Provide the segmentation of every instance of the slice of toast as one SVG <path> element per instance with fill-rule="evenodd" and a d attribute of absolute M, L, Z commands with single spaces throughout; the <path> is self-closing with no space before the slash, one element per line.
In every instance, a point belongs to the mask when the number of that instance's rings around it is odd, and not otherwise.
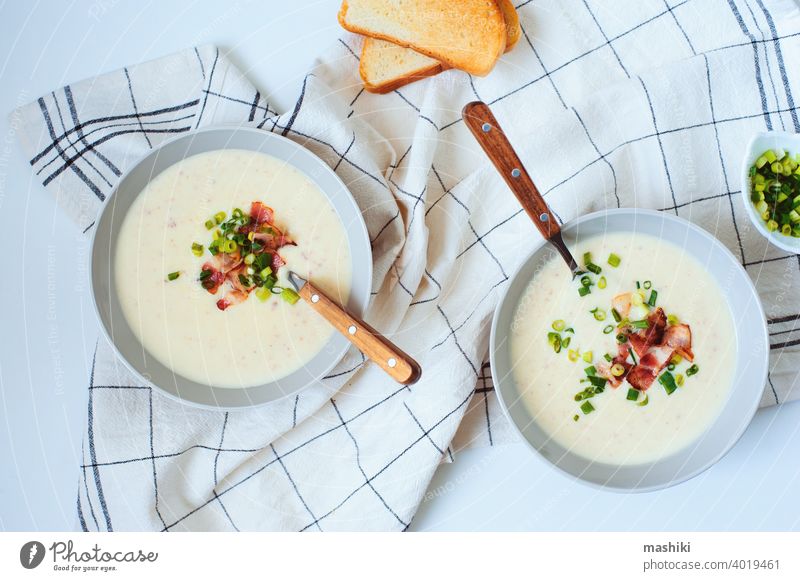
<path fill-rule="evenodd" d="M 417 52 L 413 49 L 402 47 L 388 41 L 365 37 L 362 50 L 359 70 L 366 90 L 373 93 L 387 93 L 407 84 L 439 73 L 449 67 L 437 60 Z M 506 52 L 510 51 L 522 35 L 517 14 L 511 0 L 496 0 L 504 16 L 506 37 Z"/>
<path fill-rule="evenodd" d="M 405 0 L 344 0 L 338 15 L 340 24 L 347 30 L 410 48 L 450 66 L 480 76 L 487 75 L 505 48 L 506 40 L 506 25 L 501 11 L 494 0 Z"/>
<path fill-rule="evenodd" d="M 359 70 L 365 88 L 368 92 L 385 94 L 407 84 L 436 74 L 448 68 L 439 61 L 415 51 L 384 40 L 365 37 L 362 49 Z"/>

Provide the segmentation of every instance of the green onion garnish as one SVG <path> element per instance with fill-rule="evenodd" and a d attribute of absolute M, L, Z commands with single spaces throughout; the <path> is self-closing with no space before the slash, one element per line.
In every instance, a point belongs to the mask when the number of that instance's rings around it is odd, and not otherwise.
<path fill-rule="evenodd" d="M 214 228 L 215 224 L 212 220 L 207 220 L 204 225 L 207 230 L 211 230 Z"/>
<path fill-rule="evenodd" d="M 571 327 L 567 327 L 569 328 L 564 329 L 564 333 L 570 333 L 574 334 L 575 332 L 573 328 Z"/>
<path fill-rule="evenodd" d="M 601 276 L 598 281 L 597 286 L 601 289 L 605 289 L 607 285 L 607 281 L 605 277 Z"/>
<path fill-rule="evenodd" d="M 656 290 L 652 290 L 649 298 L 648 303 L 651 307 L 655 307 L 657 298 L 657 294 L 658 294 Z"/>
<path fill-rule="evenodd" d="M 240 274 L 239 273 L 238 278 L 239 281 L 243 286 L 247 287 L 251 286 L 251 282 L 249 278 L 244 275 Z"/>
<path fill-rule="evenodd" d="M 639 391 L 635 389 L 631 388 L 630 388 L 627 393 L 626 399 L 630 401 L 637 401 L 639 396 Z"/>
<path fill-rule="evenodd" d="M 593 375 L 588 377 L 589 381 L 594 387 L 599 388 L 605 388 L 608 380 L 604 378 Z"/>
<path fill-rule="evenodd" d="M 577 414 L 573 416 L 573 421 L 577 422 L 579 419 L 579 414 L 578 416 Z"/>
<path fill-rule="evenodd" d="M 645 282 L 644 280 L 643 287 L 646 291 L 647 290 L 651 289 L 652 285 L 651 281 L 650 280 L 646 280 Z"/>
<path fill-rule="evenodd" d="M 593 365 L 588 367 L 587 366 L 584 370 L 584 371 L 587 376 L 595 376 L 596 374 L 596 369 Z"/>
<path fill-rule="evenodd" d="M 591 252 L 585 252 L 583 255 L 583 260 L 584 264 L 588 264 L 592 262 L 592 259 Z"/>
<path fill-rule="evenodd" d="M 583 355 L 582 357 L 584 361 L 588 363 L 592 363 L 593 359 L 593 352 L 591 351 L 586 351 Z"/>
<path fill-rule="evenodd" d="M 618 311 L 614 308 L 612 308 L 611 311 L 613 317 L 615 321 L 615 322 L 619 323 L 621 321 L 621 317 Z"/>
<path fill-rule="evenodd" d="M 611 355 L 607 353 L 605 355 L 604 353 L 604 358 L 607 362 L 611 362 L 613 359 Z"/>
<path fill-rule="evenodd" d="M 642 401 L 637 403 L 636 405 L 640 407 L 646 406 L 649 402 L 649 397 L 645 392 L 645 397 Z"/>
<path fill-rule="evenodd" d="M 293 304 L 297 303 L 300 297 L 293 289 L 289 288 L 284 288 L 281 292 L 281 298 L 290 304 L 295 305 Z"/>
<path fill-rule="evenodd" d="M 566 325 L 565 321 L 558 319 L 560 320 L 555 320 L 552 324 L 552 328 L 556 331 L 563 331 Z"/>
<path fill-rule="evenodd" d="M 679 320 L 678 317 L 673 314 L 669 314 L 671 315 L 668 315 L 667 320 L 669 325 L 675 325 L 679 324 Z"/>
<path fill-rule="evenodd" d="M 178 271 L 174 271 L 176 272 L 172 272 L 167 275 L 167 280 L 169 281 L 173 281 L 180 277 L 180 272 Z"/>
<path fill-rule="evenodd" d="M 270 289 L 265 287 L 259 287 L 255 292 L 258 299 L 262 302 L 266 301 L 271 295 Z"/>
<path fill-rule="evenodd" d="M 614 330 L 614 326 L 612 325 L 608 325 L 603 329 L 603 333 L 605 334 L 609 334 L 613 332 Z"/>
<path fill-rule="evenodd" d="M 698 373 L 699 369 L 698 365 L 696 364 L 692 364 L 686 371 L 686 376 L 692 376 Z"/>
<path fill-rule="evenodd" d="M 590 262 L 586 264 L 586 269 L 595 274 L 600 274 L 602 270 L 601 267 L 598 266 Z"/>
<path fill-rule="evenodd" d="M 204 249 L 203 245 L 199 244 L 200 243 L 193 242 L 191 247 L 192 251 L 193 254 L 198 257 L 202 256 Z"/>
<path fill-rule="evenodd" d="M 676 382 L 678 386 L 682 386 L 684 383 L 684 377 L 683 375 L 679 373 L 675 377 Z"/>
<path fill-rule="evenodd" d="M 639 281 L 636 281 L 636 288 L 637 290 L 641 288 Z"/>
<path fill-rule="evenodd" d="M 251 253 L 248 253 L 244 258 L 244 263 L 249 266 L 253 264 L 255 260 L 255 254 Z"/>
<path fill-rule="evenodd" d="M 611 253 L 608 258 L 608 264 L 615 268 L 616 268 L 620 265 L 621 259 L 617 254 Z"/>
<path fill-rule="evenodd" d="M 640 329 L 645 329 L 649 328 L 649 322 L 645 319 L 642 320 L 632 321 L 629 323 L 633 328 Z"/>
<path fill-rule="evenodd" d="M 594 316 L 595 320 L 600 321 L 601 321 L 605 320 L 606 316 L 606 312 L 602 309 L 601 309 L 597 307 L 593 309 L 589 312 Z"/>
<path fill-rule="evenodd" d="M 226 216 L 225 212 L 221 211 L 217 213 L 213 217 L 215 222 L 218 226 L 220 224 L 225 220 Z"/>
<path fill-rule="evenodd" d="M 585 401 L 580 407 L 581 411 L 586 415 L 587 415 L 596 409 L 594 407 L 589 401 Z"/>
<path fill-rule="evenodd" d="M 578 289 L 578 293 L 581 297 L 585 296 L 591 292 L 590 287 L 586 286 L 582 286 Z"/>
<path fill-rule="evenodd" d="M 587 287 L 591 286 L 592 282 L 590 277 L 585 275 L 581 277 L 580 281 L 582 285 L 582 286 Z"/>
<path fill-rule="evenodd" d="M 204 281 L 205 280 L 212 275 L 212 271 L 207 269 L 205 270 L 201 270 L 199 277 L 200 281 Z"/>
<path fill-rule="evenodd" d="M 658 377 L 659 382 L 664 387 L 667 394 L 671 395 L 678 387 L 672 374 L 668 370 Z"/>
<path fill-rule="evenodd" d="M 616 339 L 618 343 L 622 344 L 626 343 L 628 339 L 627 337 L 628 336 L 623 333 L 619 333 L 616 337 Z"/>

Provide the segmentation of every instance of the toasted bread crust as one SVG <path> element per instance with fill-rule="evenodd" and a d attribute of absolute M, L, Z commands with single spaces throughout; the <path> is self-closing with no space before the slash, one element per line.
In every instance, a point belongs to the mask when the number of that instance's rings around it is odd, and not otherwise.
<path fill-rule="evenodd" d="M 338 16 L 339 23 L 347 30 L 370 37 L 385 40 L 404 47 L 410 48 L 420 53 L 435 59 L 452 68 L 457 68 L 479 76 L 484 76 L 490 72 L 496 61 L 503 52 L 506 46 L 507 30 L 502 11 L 495 2 L 486 2 L 485 9 L 489 11 L 483 18 L 490 29 L 490 34 L 496 34 L 493 44 L 487 47 L 487 52 L 482 59 L 477 59 L 465 57 L 438 47 L 427 46 L 422 43 L 394 37 L 379 30 L 372 30 L 348 21 L 349 4 L 347 0 L 343 0 Z"/>
<path fill-rule="evenodd" d="M 521 36 L 521 29 L 518 14 L 511 0 L 497 0 L 498 5 L 502 13 L 505 22 L 506 32 L 506 44 L 505 53 L 509 52 L 517 43 Z"/>

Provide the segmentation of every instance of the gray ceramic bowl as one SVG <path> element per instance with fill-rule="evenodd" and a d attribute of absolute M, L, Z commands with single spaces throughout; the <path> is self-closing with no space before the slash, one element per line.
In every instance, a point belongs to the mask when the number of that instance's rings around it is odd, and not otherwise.
<path fill-rule="evenodd" d="M 266 131 L 239 127 L 216 127 L 196 131 L 169 141 L 147 155 L 123 176 L 105 206 L 96 226 L 92 245 L 91 278 L 94 303 L 102 328 L 122 359 L 140 380 L 183 402 L 207 408 L 235 409 L 265 404 L 295 393 L 322 377 L 340 360 L 350 343 L 337 333 L 311 361 L 299 370 L 278 381 L 253 387 L 238 389 L 217 388 L 189 380 L 175 373 L 148 354 L 130 328 L 121 310 L 114 284 L 113 262 L 120 227 L 134 199 L 155 176 L 175 163 L 195 154 L 224 149 L 243 149 L 268 154 L 294 167 L 314 181 L 328 198 L 346 229 L 352 262 L 351 292 L 347 306 L 355 314 L 364 315 L 370 297 L 372 272 L 372 256 L 368 234 L 359 208 L 347 188 L 330 167 L 308 150 L 289 140 Z"/>
<path fill-rule="evenodd" d="M 758 406 L 767 378 L 769 346 L 766 322 L 760 300 L 750 279 L 735 257 L 717 240 L 704 230 L 684 220 L 665 213 L 633 209 L 624 209 L 590 214 L 563 226 L 564 241 L 571 247 L 578 240 L 608 232 L 634 232 L 653 235 L 676 245 L 705 265 L 724 293 L 735 323 L 738 355 L 734 386 L 717 419 L 694 444 L 670 456 L 649 464 L 621 466 L 594 462 L 575 454 L 549 439 L 520 400 L 520 393 L 513 378 L 508 346 L 508 336 L 515 310 L 527 285 L 548 260 L 562 260 L 544 240 L 525 261 L 513 277 L 495 313 L 491 334 L 490 352 L 494 384 L 507 417 L 530 446 L 555 467 L 583 482 L 612 489 L 631 491 L 648 491 L 667 487 L 694 477 L 718 461 L 739 439 L 749 424 Z"/>

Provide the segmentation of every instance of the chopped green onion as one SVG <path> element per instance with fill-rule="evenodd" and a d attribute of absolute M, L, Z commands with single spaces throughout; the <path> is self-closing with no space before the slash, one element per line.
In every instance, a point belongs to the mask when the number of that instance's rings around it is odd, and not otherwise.
<path fill-rule="evenodd" d="M 556 331 L 563 331 L 566 325 L 565 321 L 558 319 L 560 320 L 555 320 L 552 324 L 552 328 Z"/>
<path fill-rule="evenodd" d="M 628 336 L 623 333 L 619 333 L 616 337 L 616 339 L 618 343 L 622 344 L 626 343 L 628 339 L 627 337 Z"/>
<path fill-rule="evenodd" d="M 573 416 L 573 421 L 577 422 L 579 419 L 579 414 L 578 416 L 577 414 Z"/>
<path fill-rule="evenodd" d="M 589 381 L 594 387 L 599 388 L 605 388 L 607 383 L 607 379 L 593 375 L 588 377 Z"/>
<path fill-rule="evenodd" d="M 670 371 L 674 371 L 676 367 L 674 364 L 671 363 L 667 365 L 667 370 Z"/>
<path fill-rule="evenodd" d="M 604 353 L 604 358 L 607 362 L 611 362 L 613 359 L 611 355 L 607 353 L 605 355 Z"/>
<path fill-rule="evenodd" d="M 578 293 L 581 297 L 585 296 L 591 292 L 590 287 L 586 286 L 582 286 L 578 289 Z"/>
<path fill-rule="evenodd" d="M 649 402 L 649 397 L 645 392 L 645 397 L 642 401 L 637 403 L 637 406 L 642 407 L 646 406 Z"/>
<path fill-rule="evenodd" d="M 203 245 L 199 244 L 200 243 L 193 242 L 191 247 L 192 251 L 193 254 L 198 257 L 202 256 L 204 249 Z"/>
<path fill-rule="evenodd" d="M 643 285 L 642 285 L 645 290 L 647 290 L 651 289 L 652 285 L 651 281 L 649 280 L 645 280 L 647 281 L 644 281 Z"/>
<path fill-rule="evenodd" d="M 270 289 L 266 287 L 259 287 L 255 292 L 258 299 L 262 302 L 266 301 L 271 295 Z"/>
<path fill-rule="evenodd" d="M 582 286 L 586 287 L 590 287 L 592 284 L 591 278 L 588 276 L 583 275 L 580 280 Z"/>
<path fill-rule="evenodd" d="M 600 274 L 602 270 L 601 267 L 598 266 L 592 263 L 587 263 L 586 265 L 586 269 L 595 274 Z"/>
<path fill-rule="evenodd" d="M 696 364 L 692 364 L 686 371 L 686 376 L 692 376 L 698 373 L 699 369 L 698 365 Z"/>
<path fill-rule="evenodd" d="M 570 333 L 574 334 L 575 332 L 573 328 L 571 327 L 569 327 L 564 330 L 564 333 Z"/>
<path fill-rule="evenodd" d="M 201 271 L 199 277 L 200 281 L 203 281 L 210 277 L 213 273 L 211 270 L 205 269 Z"/>
<path fill-rule="evenodd" d="M 565 337 L 561 340 L 561 344 L 563 348 L 567 348 L 569 345 L 571 341 L 571 337 Z"/>
<path fill-rule="evenodd" d="M 684 378 L 683 374 L 678 373 L 675 377 L 676 382 L 678 386 L 683 386 L 684 382 Z"/>
<path fill-rule="evenodd" d="M 667 318 L 668 324 L 672 325 L 676 325 L 680 323 L 678 317 L 673 314 L 669 314 Z"/>
<path fill-rule="evenodd" d="M 288 303 L 293 305 L 298 302 L 300 297 L 293 289 L 289 288 L 284 288 L 281 292 L 281 298 Z"/>
<path fill-rule="evenodd" d="M 667 395 L 671 395 L 678 387 L 672 374 L 668 371 L 665 371 L 658 379 L 662 385 L 667 393 Z"/>
<path fill-rule="evenodd" d="M 619 256 L 614 253 L 611 253 L 608 258 L 608 264 L 615 268 L 616 268 L 620 265 L 621 259 Z"/>
<path fill-rule="evenodd" d="M 174 271 L 176 272 L 172 272 L 167 275 L 167 280 L 169 281 L 173 281 L 180 277 L 180 271 Z"/>
<path fill-rule="evenodd" d="M 598 281 L 597 286 L 601 289 L 605 289 L 607 285 L 607 281 L 605 277 L 601 276 Z"/>
<path fill-rule="evenodd" d="M 649 298 L 648 303 L 651 307 L 655 307 L 658 294 L 656 290 L 652 290 Z"/>
<path fill-rule="evenodd" d="M 613 332 L 614 330 L 614 326 L 612 325 L 608 325 L 603 329 L 603 333 L 605 334 L 609 334 Z"/>
<path fill-rule="evenodd" d="M 627 393 L 626 399 L 630 401 L 637 401 L 640 393 L 637 389 L 630 388 Z"/>
<path fill-rule="evenodd" d="M 225 212 L 221 211 L 214 215 L 214 220 L 217 225 L 221 224 L 224 220 L 225 220 L 226 216 Z"/>
<path fill-rule="evenodd" d="M 239 273 L 238 278 L 239 282 L 244 286 L 247 287 L 251 286 L 251 282 L 249 278 Z"/>
<path fill-rule="evenodd" d="M 215 224 L 212 220 L 207 220 L 204 225 L 207 230 L 211 230 L 214 228 Z"/>
<path fill-rule="evenodd" d="M 641 288 L 639 281 L 636 281 L 636 288 L 637 290 Z"/>
<path fill-rule="evenodd" d="M 614 377 L 618 377 L 622 376 L 625 372 L 625 369 L 623 365 L 619 363 L 615 363 L 615 364 L 611 366 L 611 372 Z"/>
<path fill-rule="evenodd" d="M 605 310 L 597 308 L 596 308 L 589 312 L 591 312 L 597 321 L 601 321 L 605 320 L 606 316 L 606 314 Z"/>
<path fill-rule="evenodd" d="M 580 407 L 581 411 L 586 415 L 587 415 L 596 409 L 594 407 L 589 401 L 585 401 Z"/>
<path fill-rule="evenodd" d="M 245 256 L 244 261 L 244 263 L 249 266 L 253 264 L 255 260 L 255 254 L 251 253 L 249 253 Z"/>
<path fill-rule="evenodd" d="M 587 376 L 595 376 L 596 374 L 596 369 L 593 365 L 588 367 L 587 366 L 584 370 L 584 371 Z"/>
<path fill-rule="evenodd" d="M 591 351 L 586 351 L 583 355 L 582 357 L 585 362 L 590 363 L 593 361 L 593 352 Z"/>
<path fill-rule="evenodd" d="M 615 322 L 619 323 L 621 321 L 621 317 L 618 311 L 614 308 L 611 308 L 611 313 L 615 321 Z"/>
<path fill-rule="evenodd" d="M 568 352 L 568 358 L 571 362 L 575 362 L 578 360 L 579 356 L 579 351 L 570 349 Z"/>
<path fill-rule="evenodd" d="M 583 260 L 584 264 L 588 264 L 592 262 L 592 257 L 591 252 L 585 252 L 583 255 Z"/>
<path fill-rule="evenodd" d="M 645 329 L 649 328 L 649 322 L 645 319 L 641 320 L 633 321 L 630 322 L 631 327 L 638 329 Z"/>

